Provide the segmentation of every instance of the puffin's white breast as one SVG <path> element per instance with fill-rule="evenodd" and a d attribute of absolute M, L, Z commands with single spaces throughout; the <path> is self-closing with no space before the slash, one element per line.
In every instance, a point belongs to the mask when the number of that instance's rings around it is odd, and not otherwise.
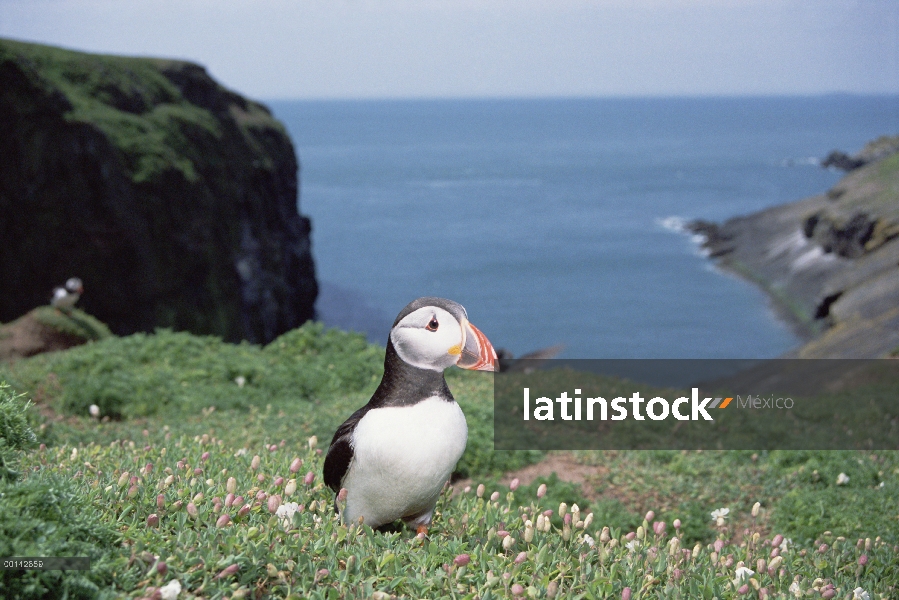
<path fill-rule="evenodd" d="M 369 411 L 358 423 L 352 437 L 354 456 L 342 485 L 348 490 L 345 518 L 349 522 L 354 522 L 362 515 L 366 524 L 375 527 L 405 517 L 431 511 L 465 448 L 467 440 L 467 426 L 464 415 L 456 402 L 435 396 L 411 406 L 375 408 Z"/>

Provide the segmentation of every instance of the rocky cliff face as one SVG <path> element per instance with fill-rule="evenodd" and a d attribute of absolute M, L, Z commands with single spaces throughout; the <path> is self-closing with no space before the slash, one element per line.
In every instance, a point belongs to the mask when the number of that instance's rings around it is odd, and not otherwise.
<path fill-rule="evenodd" d="M 297 212 L 297 159 L 284 129 L 265 108 L 221 87 L 200 66 L 184 62 L 91 55 L 0 39 L 0 321 L 8 321 L 47 301 L 52 288 L 74 275 L 83 279 L 86 288 L 80 305 L 120 334 L 162 327 L 219 335 L 227 339 L 265 342 L 313 317 L 317 288 L 310 248 L 310 221 Z"/>
<path fill-rule="evenodd" d="M 796 352 L 796 356 L 811 358 L 874 358 L 899 351 L 899 148 L 899 144 L 892 153 L 882 153 L 855 168 L 826 194 L 729 220 L 723 224 L 693 223 L 693 229 L 706 235 L 706 246 L 722 266 L 735 271 L 758 283 L 774 296 L 811 335 L 810 341 Z M 865 150 L 872 155 L 891 138 L 881 138 Z"/>

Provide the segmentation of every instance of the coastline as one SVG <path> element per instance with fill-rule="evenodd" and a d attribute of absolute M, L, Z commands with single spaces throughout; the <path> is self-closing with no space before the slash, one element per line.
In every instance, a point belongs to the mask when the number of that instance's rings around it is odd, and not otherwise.
<path fill-rule="evenodd" d="M 852 170 L 825 194 L 766 209 L 750 215 L 735 217 L 721 224 L 700 220 L 687 224 L 690 230 L 704 238 L 702 246 L 718 267 L 758 286 L 770 297 L 776 313 L 803 339 L 803 344 L 784 356 L 807 358 L 872 358 L 893 355 L 899 350 L 899 153 L 895 152 L 866 162 Z"/>

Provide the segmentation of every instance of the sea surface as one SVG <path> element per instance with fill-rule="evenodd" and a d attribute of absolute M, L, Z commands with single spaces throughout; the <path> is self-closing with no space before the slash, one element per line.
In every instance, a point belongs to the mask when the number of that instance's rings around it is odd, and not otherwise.
<path fill-rule="evenodd" d="M 767 297 L 753 285 L 715 269 L 681 224 L 695 218 L 718 221 L 824 192 L 843 175 L 820 167 L 818 162 L 833 149 L 855 152 L 876 136 L 899 132 L 899 97 L 833 96 L 785 98 L 304 101 L 275 101 L 267 103 L 291 134 L 301 162 L 301 211 L 313 220 L 313 253 L 322 290 L 317 309 L 324 323 L 356 330 L 383 345 L 398 310 L 418 296 L 435 295 L 457 300 L 494 344 L 517 355 L 561 343 L 566 358 L 764 358 L 777 356 L 801 343 L 789 326 L 778 318 Z"/>

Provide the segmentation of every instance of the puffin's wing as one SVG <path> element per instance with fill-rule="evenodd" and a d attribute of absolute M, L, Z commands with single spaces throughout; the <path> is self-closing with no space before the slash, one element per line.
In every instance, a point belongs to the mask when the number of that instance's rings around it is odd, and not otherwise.
<path fill-rule="evenodd" d="M 352 443 L 352 435 L 358 422 L 363 418 L 370 408 L 366 405 L 356 411 L 337 429 L 331 443 L 324 463 L 323 472 L 325 484 L 336 493 L 340 490 L 342 481 L 347 472 L 354 453 Z"/>

